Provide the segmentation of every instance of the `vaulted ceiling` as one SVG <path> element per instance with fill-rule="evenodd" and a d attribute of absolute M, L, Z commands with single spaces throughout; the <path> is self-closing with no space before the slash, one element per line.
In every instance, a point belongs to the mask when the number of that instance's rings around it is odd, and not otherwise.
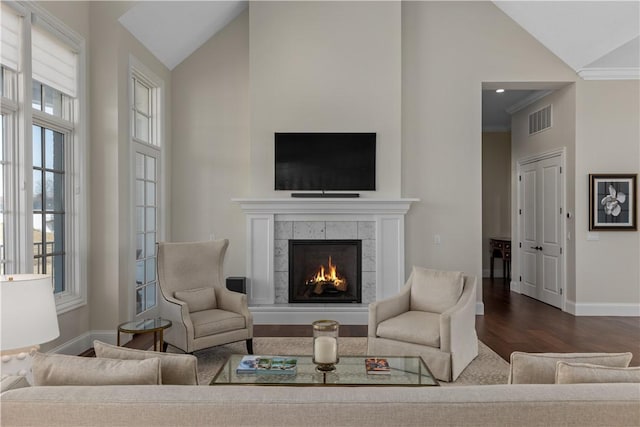
<path fill-rule="evenodd" d="M 494 1 L 495 5 L 570 67 L 583 79 L 617 79 L 640 78 L 640 1 Z M 138 1 L 120 18 L 120 22 L 168 68 L 173 69 L 242 12 L 250 3 L 245 0 L 217 1 Z M 483 90 L 483 128 L 488 129 L 509 129 L 510 122 L 508 110 L 535 98 L 543 93 L 527 87 L 519 87 L 498 96 L 493 90 Z"/>

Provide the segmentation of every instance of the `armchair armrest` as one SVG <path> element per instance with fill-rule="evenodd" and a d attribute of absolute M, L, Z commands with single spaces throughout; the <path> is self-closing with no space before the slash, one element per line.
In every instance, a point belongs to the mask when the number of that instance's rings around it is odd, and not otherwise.
<path fill-rule="evenodd" d="M 248 308 L 247 295 L 242 293 L 231 291 L 225 288 L 216 288 L 216 297 L 218 305 L 220 309 L 237 313 L 243 315 L 246 320 L 246 326 L 249 330 L 252 336 L 252 315 Z"/>
<path fill-rule="evenodd" d="M 454 353 L 458 350 L 467 347 L 469 339 L 477 340 L 475 328 L 476 277 L 465 276 L 464 288 L 461 297 L 455 305 L 441 314 L 440 321 L 440 330 L 441 350 L 447 352 Z"/>
<path fill-rule="evenodd" d="M 168 296 L 161 292 L 160 305 L 160 312 L 162 317 L 172 322 L 172 327 L 165 332 L 165 341 L 174 344 L 174 340 L 185 341 L 180 343 L 182 349 L 188 349 L 186 336 L 193 337 L 194 335 L 194 329 L 188 309 L 188 305 L 183 301 L 178 300 L 171 296 Z M 176 333 L 176 329 L 184 329 L 185 333 L 181 334 Z"/>
<path fill-rule="evenodd" d="M 369 306 L 368 329 L 368 336 L 375 338 L 378 324 L 385 320 L 396 316 L 409 310 L 410 306 L 410 291 L 411 277 L 410 280 L 404 285 L 399 294 L 393 296 L 370 304 Z"/>

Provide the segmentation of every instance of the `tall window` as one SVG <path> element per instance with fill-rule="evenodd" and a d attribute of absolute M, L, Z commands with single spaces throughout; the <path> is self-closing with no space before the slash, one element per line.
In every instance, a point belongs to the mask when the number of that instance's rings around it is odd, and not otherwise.
<path fill-rule="evenodd" d="M 84 92 L 80 84 L 83 80 L 84 39 L 54 19 L 34 2 L 17 2 L 9 4 L 2 2 L 2 68 L 0 85 L 2 97 L 2 145 L 0 154 L 0 272 L 13 273 L 41 273 L 52 275 L 58 311 L 63 312 L 84 304 L 86 300 L 86 270 L 83 257 L 86 250 L 86 190 L 82 186 L 86 181 L 84 125 L 85 109 Z M 30 33 L 31 43 L 25 43 L 24 33 Z M 32 70 L 28 76 L 23 70 Z"/>
<path fill-rule="evenodd" d="M 159 101 L 162 84 L 158 78 L 132 58 L 133 64 L 131 70 L 131 137 L 134 156 L 135 218 L 134 226 L 136 243 L 135 264 L 135 314 L 138 315 L 157 306 L 157 279 L 156 268 L 157 264 L 156 243 L 159 239 L 160 229 L 159 210 L 162 144 L 161 139 L 161 118 Z"/>

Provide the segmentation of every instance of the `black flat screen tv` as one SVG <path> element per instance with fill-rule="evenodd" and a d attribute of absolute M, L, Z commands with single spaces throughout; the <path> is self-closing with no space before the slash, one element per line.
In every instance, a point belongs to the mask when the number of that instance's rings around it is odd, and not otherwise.
<path fill-rule="evenodd" d="M 275 190 L 340 191 L 375 191 L 376 171 L 376 133 L 275 133 Z"/>

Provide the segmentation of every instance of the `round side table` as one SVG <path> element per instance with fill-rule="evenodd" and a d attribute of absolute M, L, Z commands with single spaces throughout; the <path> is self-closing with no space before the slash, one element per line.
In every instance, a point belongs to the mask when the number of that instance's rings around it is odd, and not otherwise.
<path fill-rule="evenodd" d="M 158 351 L 157 348 L 158 340 L 159 342 L 159 347 L 161 352 L 163 348 L 163 331 L 171 326 L 172 322 L 169 320 L 158 317 L 158 318 L 138 320 L 126 322 L 118 325 L 117 340 L 117 345 L 120 346 L 120 333 L 126 333 L 137 334 L 150 333 L 154 333 L 154 351 Z"/>

